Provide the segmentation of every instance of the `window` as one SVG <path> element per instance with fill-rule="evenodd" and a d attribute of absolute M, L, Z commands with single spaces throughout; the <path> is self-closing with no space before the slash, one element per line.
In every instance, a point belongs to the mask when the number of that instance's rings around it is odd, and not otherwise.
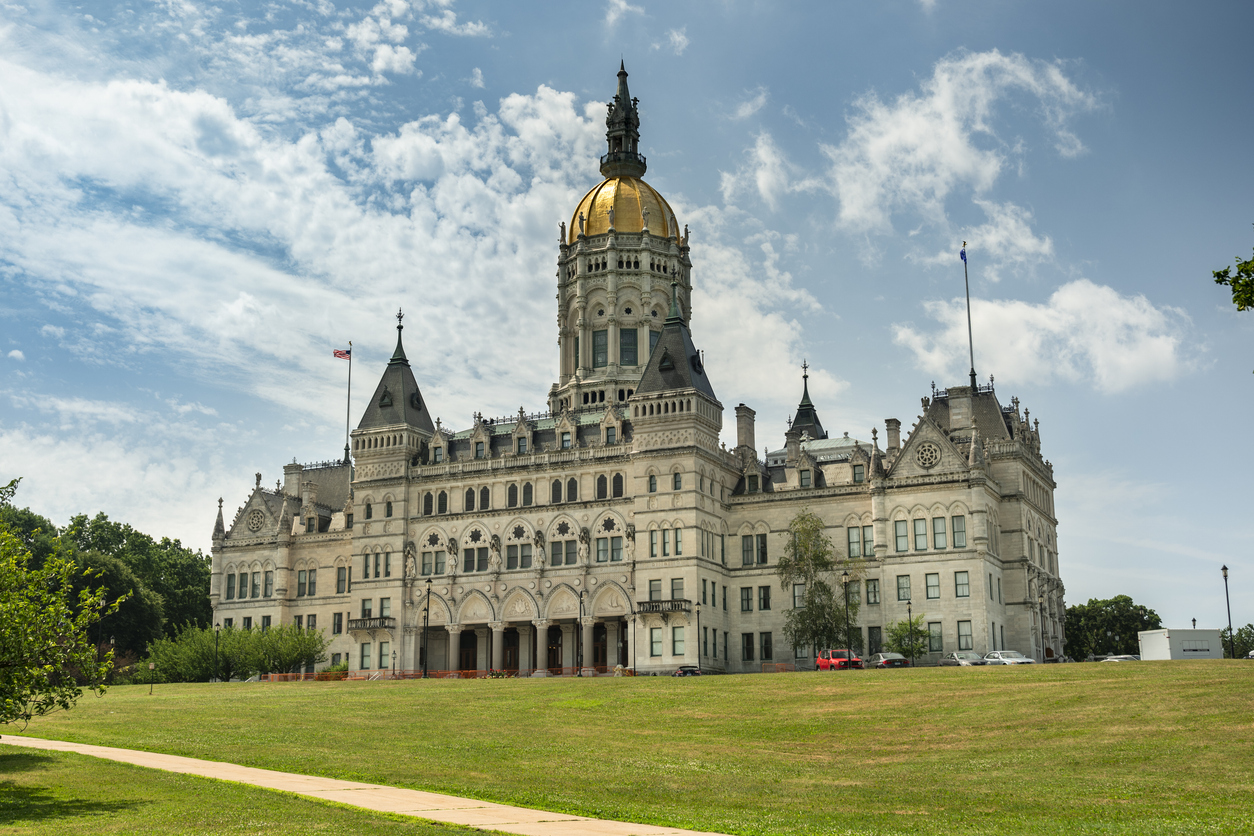
<path fill-rule="evenodd" d="M 243 617 L 242 623 L 243 629 L 247 630 L 251 630 L 252 626 L 252 617 Z"/>
<path fill-rule="evenodd" d="M 758 490 L 758 475 L 751 475 L 747 477 L 747 491 L 750 493 L 756 493 Z"/>
<path fill-rule="evenodd" d="M 657 492 L 657 475 L 650 475 L 648 478 L 648 492 L 653 493 Z"/>
<path fill-rule="evenodd" d="M 433 553 L 429 551 L 425 551 L 421 553 L 421 574 L 425 576 L 432 574 L 433 566 Z"/>
<path fill-rule="evenodd" d="M 966 571 L 955 572 L 955 597 L 964 598 L 970 596 L 969 575 Z"/>
<path fill-rule="evenodd" d="M 623 537 L 612 537 L 610 540 L 610 562 L 622 562 L 622 549 Z"/>
<path fill-rule="evenodd" d="M 338 653 L 332 653 L 331 656 L 331 662 L 332 666 L 338 666 L 341 662 L 341 658 L 342 654 Z"/>
<path fill-rule="evenodd" d="M 965 548 L 967 545 L 966 539 L 965 516 L 954 516 L 951 521 L 952 523 L 953 548 Z"/>
<path fill-rule="evenodd" d="M 804 583 L 799 584 L 794 584 L 793 589 L 793 607 L 797 609 L 804 608 L 805 606 L 805 597 L 806 587 Z"/>
<path fill-rule="evenodd" d="M 940 595 L 939 573 L 930 573 L 925 575 L 926 599 L 939 599 Z"/>
<path fill-rule="evenodd" d="M 317 517 L 309 517 L 306 522 L 306 533 L 313 533 L 316 531 L 317 523 Z"/>
<path fill-rule="evenodd" d="M 362 670 L 368 670 L 371 665 L 371 649 L 372 645 L 369 643 L 364 643 L 360 645 L 360 659 L 359 668 Z"/>
<path fill-rule="evenodd" d="M 946 519 L 943 517 L 937 517 L 932 519 L 933 527 L 933 548 L 940 550 L 948 548 L 946 526 Z"/>
<path fill-rule="evenodd" d="M 811 471 L 807 469 L 800 471 L 800 487 L 805 488 L 811 487 Z"/>
<path fill-rule="evenodd" d="M 384 577 L 391 577 L 390 566 L 390 553 L 385 553 L 384 558 Z"/>
<path fill-rule="evenodd" d="M 671 582 L 671 600 L 680 600 L 684 599 L 684 580 L 681 578 L 673 578 Z"/>
<path fill-rule="evenodd" d="M 231 600 L 235 598 L 236 576 L 232 573 L 226 577 L 226 600 Z"/>
<path fill-rule="evenodd" d="M 620 364 L 626 366 L 634 366 L 638 365 L 638 331 L 634 328 L 624 328 L 619 331 L 620 343 Z"/>
<path fill-rule="evenodd" d="M 607 445 L 617 443 L 617 428 L 613 426 L 607 426 L 605 429 L 605 442 Z"/>
<path fill-rule="evenodd" d="M 380 599 L 380 603 L 379 616 L 383 618 L 390 617 L 390 598 L 385 597 Z"/>
<path fill-rule="evenodd" d="M 746 662 L 750 662 L 754 661 L 754 633 L 742 633 L 742 661 Z"/>
<path fill-rule="evenodd" d="M 882 652 L 882 628 L 877 626 L 867 628 L 868 638 L 868 650 L 871 654 Z"/>
<path fill-rule="evenodd" d="M 469 488 L 465 490 L 464 499 L 464 510 L 468 512 L 474 510 L 475 500 L 475 492 L 473 488 Z"/>
<path fill-rule="evenodd" d="M 862 526 L 862 552 L 864 557 L 874 558 L 874 541 L 873 526 Z"/>
<path fill-rule="evenodd" d="M 727 611 L 727 597 L 728 599 L 727 590 L 728 590 L 727 586 L 722 586 L 722 607 L 723 611 Z"/>
<path fill-rule="evenodd" d="M 922 551 L 927 549 L 928 542 L 927 527 L 927 519 L 913 519 L 914 541 L 914 549 L 918 551 Z"/>
<path fill-rule="evenodd" d="M 293 618 L 293 624 L 297 630 L 303 629 L 303 616 L 299 615 L 295 615 Z"/>
<path fill-rule="evenodd" d="M 604 330 L 599 330 L 592 333 L 593 341 L 592 346 L 593 352 L 593 368 L 602 368 L 608 366 L 608 331 Z"/>
<path fill-rule="evenodd" d="M 928 622 L 929 642 L 929 652 L 943 652 L 943 642 L 940 622 Z"/>
<path fill-rule="evenodd" d="M 551 504 L 560 504 L 562 501 L 562 485 L 560 480 L 554 480 L 551 486 Z"/>
<path fill-rule="evenodd" d="M 852 558 L 861 557 L 861 531 L 859 527 L 853 526 L 848 527 L 848 556 Z"/>
<path fill-rule="evenodd" d="M 264 572 L 264 593 L 265 597 L 272 597 L 273 595 L 274 572 L 271 569 Z"/>
<path fill-rule="evenodd" d="M 740 589 L 741 612 L 751 612 L 753 604 L 752 597 L 753 591 L 751 587 L 744 587 Z"/>
<path fill-rule="evenodd" d="M 372 617 L 372 608 L 373 604 L 372 599 L 362 599 L 361 604 L 361 618 L 368 619 Z"/>
<path fill-rule="evenodd" d="M 866 598 L 867 604 L 880 604 L 880 598 L 879 579 L 868 579 L 866 582 Z"/>
<path fill-rule="evenodd" d="M 388 661 L 390 646 L 390 642 L 379 642 L 379 659 L 378 663 L 380 668 L 386 668 L 388 665 Z"/>
<path fill-rule="evenodd" d="M 659 579 L 649 580 L 649 601 L 661 601 L 661 580 Z"/>
<path fill-rule="evenodd" d="M 303 597 L 306 595 L 307 581 L 307 574 L 306 570 L 299 570 L 297 573 L 297 584 L 296 593 L 297 597 Z"/>
<path fill-rule="evenodd" d="M 512 484 L 507 487 L 507 507 L 512 508 L 516 507 L 518 503 L 518 489 L 517 485 Z"/>
<path fill-rule="evenodd" d="M 658 530 L 652 530 L 649 532 L 650 546 L 649 557 L 658 557 Z"/>
<path fill-rule="evenodd" d="M 606 499 L 608 496 L 608 479 L 603 475 L 597 476 L 596 485 L 596 499 Z"/>
<path fill-rule="evenodd" d="M 897 578 L 897 601 L 907 601 L 911 600 L 911 579 L 909 575 L 899 575 Z"/>
<path fill-rule="evenodd" d="M 685 628 L 681 626 L 674 626 L 672 629 L 672 656 L 683 656 L 685 652 L 685 645 L 684 641 L 685 635 Z"/>
<path fill-rule="evenodd" d="M 759 586 L 758 607 L 760 611 L 767 611 L 771 609 L 771 586 Z"/>
<path fill-rule="evenodd" d="M 990 600 L 994 600 L 993 585 L 993 577 L 991 573 L 989 573 L 988 578 L 988 588 Z"/>
<path fill-rule="evenodd" d="M 523 487 L 523 507 L 530 507 L 533 503 L 533 487 L 531 483 L 525 483 Z"/>
<path fill-rule="evenodd" d="M 476 441 L 474 445 L 474 458 L 479 459 L 483 459 L 485 456 L 485 443 L 481 441 Z"/>
<path fill-rule="evenodd" d="M 1002 598 L 1001 580 L 999 576 L 996 581 L 997 585 L 997 600 L 999 604 L 1003 603 Z M 1004 626 L 1003 631 L 1004 633 Z"/>
<path fill-rule="evenodd" d="M 239 576 L 238 596 L 241 600 L 249 597 L 249 574 L 246 572 L 242 572 Z"/>
<path fill-rule="evenodd" d="M 444 450 L 442 446 L 437 446 L 433 448 L 433 463 L 442 463 L 444 459 Z"/>
<path fill-rule="evenodd" d="M 857 464 L 853 466 L 853 481 L 856 483 L 861 483 L 865 481 L 865 465 Z"/>
<path fill-rule="evenodd" d="M 525 543 L 520 545 L 520 568 L 524 569 L 531 568 L 532 564 L 532 544 Z"/>
<path fill-rule="evenodd" d="M 609 543 L 608 538 L 596 538 L 595 544 L 596 550 L 596 554 L 595 559 L 597 563 L 603 563 L 608 562 L 609 556 Z"/>
<path fill-rule="evenodd" d="M 574 477 L 568 479 L 566 488 L 566 502 L 573 502 L 578 500 L 578 482 Z"/>
<path fill-rule="evenodd" d="M 387 501 L 385 504 L 385 516 L 389 518 L 393 516 L 393 505 L 392 501 Z"/>
<path fill-rule="evenodd" d="M 448 501 L 447 492 L 442 491 L 438 494 L 437 509 L 438 514 L 444 514 L 448 512 Z"/>
<path fill-rule="evenodd" d="M 712 658 L 716 660 L 718 659 L 718 631 L 715 629 L 710 631 L 713 639 Z"/>
<path fill-rule="evenodd" d="M 368 503 L 365 506 L 365 519 L 372 519 L 372 504 Z"/>
<path fill-rule="evenodd" d="M 317 570 L 315 569 L 308 570 L 307 583 L 307 596 L 316 596 L 316 590 Z"/>
<path fill-rule="evenodd" d="M 266 615 L 261 617 L 261 629 L 263 632 L 269 629 L 272 621 L 272 616 Z"/>
<path fill-rule="evenodd" d="M 970 621 L 958 621 L 958 650 L 973 650 L 973 641 L 972 626 Z"/>
<path fill-rule="evenodd" d="M 673 473 L 673 490 L 677 491 L 682 489 L 682 474 L 678 473 Z"/>
<path fill-rule="evenodd" d="M 908 551 L 909 545 L 909 541 L 907 527 L 907 522 L 904 520 L 898 520 L 894 522 L 895 542 L 895 550 L 898 552 L 904 552 Z"/>
<path fill-rule="evenodd" d="M 519 437 L 517 440 L 517 452 L 519 455 L 523 455 L 527 453 L 527 439 L 524 437 Z"/>
<path fill-rule="evenodd" d="M 507 553 L 506 560 L 506 569 L 518 569 L 519 560 L 518 545 L 508 545 L 506 548 Z"/>
<path fill-rule="evenodd" d="M 702 642 L 702 655 L 709 657 L 709 644 L 708 639 L 709 627 L 703 627 L 701 640 Z"/>
<path fill-rule="evenodd" d="M 578 557 L 578 543 L 574 540 L 566 541 L 565 552 L 565 565 L 573 565 L 577 563 Z"/>
<path fill-rule="evenodd" d="M 756 534 L 757 546 L 757 562 L 759 565 L 768 563 L 767 546 L 767 534 Z"/>
<path fill-rule="evenodd" d="M 345 525 L 347 529 L 352 529 L 354 525 L 354 515 L 351 513 L 346 513 L 345 518 Z"/>
<path fill-rule="evenodd" d="M 571 436 L 570 432 L 561 432 L 561 449 L 565 450 L 567 449 L 571 449 Z"/>
<path fill-rule="evenodd" d="M 754 539 L 752 535 L 742 535 L 742 566 L 752 566 L 755 562 L 755 558 Z"/>
<path fill-rule="evenodd" d="M 480 502 L 479 504 L 480 510 L 487 510 L 491 508 L 491 493 L 489 487 L 483 487 L 480 492 Z"/>
<path fill-rule="evenodd" d="M 624 480 L 622 474 L 615 474 L 612 480 L 612 495 L 616 498 L 622 497 L 624 492 Z"/>
<path fill-rule="evenodd" d="M 374 577 L 378 579 L 381 575 L 381 555 L 377 553 L 374 556 Z"/>
<path fill-rule="evenodd" d="M 337 567 L 336 590 L 336 594 L 344 594 L 346 591 L 346 587 L 347 569 L 344 567 Z"/>
<path fill-rule="evenodd" d="M 682 529 L 674 529 L 675 551 L 675 555 L 682 555 L 683 551 L 682 540 Z"/>
<path fill-rule="evenodd" d="M 772 635 L 770 632 L 764 632 L 760 634 L 760 659 L 763 661 L 771 661 L 773 658 Z"/>
<path fill-rule="evenodd" d="M 650 657 L 660 657 L 662 654 L 662 628 L 658 627 L 650 628 Z"/>
<path fill-rule="evenodd" d="M 332 614 L 332 635 L 338 635 L 343 633 L 343 613 L 337 612 Z"/>

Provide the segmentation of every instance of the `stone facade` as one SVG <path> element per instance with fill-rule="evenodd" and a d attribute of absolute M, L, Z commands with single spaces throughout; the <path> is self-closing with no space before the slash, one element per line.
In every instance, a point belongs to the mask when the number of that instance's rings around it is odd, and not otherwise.
<path fill-rule="evenodd" d="M 649 674 L 695 663 L 710 671 L 745 672 L 780 663 L 812 666 L 815 649 L 786 646 L 782 622 L 798 591 L 781 588 L 776 569 L 792 518 L 805 507 L 824 519 L 838 556 L 863 559 L 864 580 L 856 585 L 862 648 L 873 653 L 889 625 L 906 618 L 907 602 L 935 631 L 929 662 L 954 649 L 1015 649 L 1042 660 L 1062 653 L 1063 587 L 1059 578 L 1052 466 L 1041 457 L 1039 430 L 1015 399 L 1003 408 L 990 385 L 933 390 L 903 441 L 899 420 L 887 419 L 885 443 L 827 436 L 803 379 L 803 396 L 782 448 L 758 455 L 752 408 L 736 406 L 737 446 L 719 444 L 724 412 L 688 330 L 692 270 L 687 237 L 663 198 L 644 182 L 645 160 L 637 151 L 639 116 L 623 70 L 609 110 L 603 182 L 582 199 L 560 241 L 558 267 L 559 380 L 548 393 L 548 412 L 487 419 L 455 432 L 433 421 L 398 334 L 397 347 L 352 438 L 349 460 L 287 467 L 274 491 L 257 484 L 228 527 L 220 509 L 214 535 L 211 597 L 216 621 L 240 627 L 297 622 L 329 633 L 333 658 L 347 660 L 352 670 L 510 670 L 557 674 L 627 667 Z"/>

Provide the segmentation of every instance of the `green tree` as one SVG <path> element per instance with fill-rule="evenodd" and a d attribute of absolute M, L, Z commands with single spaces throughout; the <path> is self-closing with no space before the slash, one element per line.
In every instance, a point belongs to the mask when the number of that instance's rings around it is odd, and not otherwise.
<path fill-rule="evenodd" d="M 34 569 L 41 568 L 46 560 L 54 554 L 61 546 L 56 526 L 50 521 L 27 508 L 19 509 L 9 505 L 0 506 L 0 524 L 20 540 L 24 548 L 31 554 L 30 567 Z"/>
<path fill-rule="evenodd" d="M 804 509 L 789 523 L 790 538 L 777 565 L 777 570 L 785 595 L 791 594 L 795 586 L 804 585 L 804 606 L 790 608 L 785 615 L 784 632 L 786 640 L 795 648 L 820 648 L 845 647 L 861 651 L 861 630 L 857 627 L 860 593 L 854 591 L 854 583 L 859 582 L 864 574 L 862 560 L 835 560 L 832 543 L 826 534 L 824 521 L 808 509 Z M 837 574 L 838 568 L 842 573 L 848 571 L 851 583 L 847 612 L 842 580 Z"/>
<path fill-rule="evenodd" d="M 1247 311 L 1254 307 L 1254 258 L 1243 262 L 1237 256 L 1234 274 L 1232 267 L 1226 267 L 1222 270 L 1212 271 L 1215 283 L 1230 287 L 1232 294 L 1232 301 L 1239 311 Z"/>
<path fill-rule="evenodd" d="M 1233 642 L 1229 641 L 1231 634 L 1228 628 L 1224 627 L 1221 632 L 1224 657 L 1231 658 L 1232 646 L 1235 645 L 1236 658 L 1241 659 L 1247 657 L 1250 652 L 1254 650 L 1254 624 L 1248 624 L 1243 627 L 1237 628 Z"/>
<path fill-rule="evenodd" d="M 75 584 L 84 571 L 60 549 L 48 554 L 38 568 L 32 567 L 33 558 L 23 539 L 9 530 L 7 523 L 0 521 L 0 724 L 23 722 L 59 709 L 69 709 L 81 695 L 84 688 L 101 695 L 112 664 L 112 651 L 100 655 L 89 636 L 91 625 L 117 605 L 108 603 L 104 589 L 85 588 L 75 593 Z M 17 487 L 17 479 L 0 488 L 0 508 L 8 507 Z"/>
<path fill-rule="evenodd" d="M 291 624 L 285 624 L 262 631 L 254 631 L 253 638 L 256 648 L 258 665 L 261 671 L 267 673 L 295 673 L 299 667 L 325 662 L 328 639 L 321 630 L 306 630 Z"/>
<path fill-rule="evenodd" d="M 143 653 L 149 643 L 163 634 L 163 603 L 160 596 L 153 592 L 141 581 L 127 564 L 117 558 L 93 551 L 79 553 L 74 557 L 84 571 L 75 582 L 75 590 L 80 591 L 90 585 L 103 587 L 109 599 L 121 602 L 114 610 L 100 619 L 93 627 L 92 636 L 97 644 L 109 643 L 120 653 L 137 655 Z"/>
<path fill-rule="evenodd" d="M 202 553 L 185 548 L 178 540 L 163 538 L 158 541 L 126 524 L 112 521 L 102 512 L 92 519 L 83 514 L 73 517 L 61 536 L 80 551 L 94 551 L 117 558 L 129 566 L 146 587 L 160 596 L 163 609 L 163 628 L 167 636 L 174 637 L 179 628 L 187 624 L 203 627 L 210 626 L 212 611 L 209 603 L 210 559 Z"/>
<path fill-rule="evenodd" d="M 1119 655 L 1139 653 L 1138 631 L 1161 629 L 1161 620 L 1157 613 L 1142 605 L 1136 605 L 1129 596 L 1119 595 L 1107 600 L 1091 599 L 1085 604 L 1079 604 L 1066 608 L 1065 629 L 1066 636 L 1065 653 L 1073 659 L 1082 660 L 1094 655 Z"/>
<path fill-rule="evenodd" d="M 921 613 L 910 619 L 897 622 L 888 625 L 884 646 L 887 651 L 899 653 L 905 656 L 916 660 L 927 655 L 929 651 L 929 634 L 924 623 L 925 614 Z"/>

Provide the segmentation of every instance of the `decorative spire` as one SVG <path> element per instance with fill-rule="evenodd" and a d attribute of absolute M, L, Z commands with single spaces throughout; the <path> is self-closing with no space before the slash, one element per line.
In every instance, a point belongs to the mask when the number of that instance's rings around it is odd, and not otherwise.
<path fill-rule="evenodd" d="M 671 303 L 667 319 L 667 325 L 672 321 L 676 321 L 682 323 L 682 315 L 679 306 L 677 295 L 678 281 L 671 281 L 671 287 L 672 291 L 671 298 Z"/>
<path fill-rule="evenodd" d="M 398 334 L 396 348 L 392 357 L 389 362 L 389 365 L 398 364 L 408 366 L 408 361 L 402 343 L 401 333 L 403 330 L 403 312 L 398 306 L 398 311 L 396 315 L 397 323 L 397 330 Z"/>
<path fill-rule="evenodd" d="M 213 540 L 220 540 L 225 538 L 225 527 L 222 509 L 223 505 L 223 499 L 219 497 L 217 516 L 213 533 Z"/>
<path fill-rule="evenodd" d="M 608 104 L 606 121 L 608 153 L 601 158 L 601 172 L 604 177 L 622 176 L 639 178 L 643 176 L 647 167 L 645 157 L 639 154 L 639 129 L 638 100 L 631 97 L 628 87 L 625 65 L 621 60 L 617 88 L 613 101 Z"/>
<path fill-rule="evenodd" d="M 803 358 L 803 397 L 800 403 L 800 406 L 813 406 L 808 392 L 808 362 Z"/>

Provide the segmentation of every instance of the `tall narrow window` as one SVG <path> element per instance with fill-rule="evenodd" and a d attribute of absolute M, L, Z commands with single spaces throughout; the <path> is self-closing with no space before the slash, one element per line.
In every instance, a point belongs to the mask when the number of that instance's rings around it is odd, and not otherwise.
<path fill-rule="evenodd" d="M 567 449 L 571 449 L 571 432 L 562 432 L 560 440 L 561 444 L 561 449 L 565 450 Z"/>
<path fill-rule="evenodd" d="M 965 516 L 954 516 L 952 519 L 952 535 L 954 548 L 965 548 L 967 544 L 966 539 Z"/>
<path fill-rule="evenodd" d="M 662 654 L 662 628 L 658 627 L 650 628 L 650 657 L 660 657 Z"/>
<path fill-rule="evenodd" d="M 446 551 L 440 550 L 434 553 L 435 566 L 434 567 L 434 573 L 438 575 L 443 574 L 446 568 Z"/>
<path fill-rule="evenodd" d="M 757 564 L 762 565 L 768 563 L 767 542 L 767 534 L 756 534 L 757 548 Z"/>
<path fill-rule="evenodd" d="M 897 583 L 897 601 L 907 601 L 911 600 L 911 579 L 909 575 L 900 575 L 896 577 Z"/>
<path fill-rule="evenodd" d="M 393 504 L 390 500 L 385 503 L 385 516 L 389 518 L 393 516 Z"/>
<path fill-rule="evenodd" d="M 610 562 L 622 562 L 622 537 L 612 537 L 610 540 Z"/>
<path fill-rule="evenodd" d="M 958 650 L 973 650 L 973 639 L 972 626 L 970 621 L 958 621 Z"/>
<path fill-rule="evenodd" d="M 751 535 L 742 535 L 742 566 L 751 566 L 755 564 L 755 554 L 754 537 Z"/>
<path fill-rule="evenodd" d="M 235 596 L 236 578 L 233 573 L 227 576 L 226 593 L 226 600 L 233 600 Z"/>
<path fill-rule="evenodd" d="M 767 611 L 771 609 L 771 586 L 761 586 L 759 589 L 759 596 L 758 607 L 760 611 Z"/>
<path fill-rule="evenodd" d="M 665 557 L 670 555 L 670 529 L 662 529 L 662 550 L 661 554 Z"/>
<path fill-rule="evenodd" d="M 447 492 L 441 491 L 438 495 L 438 514 L 444 514 L 448 512 L 448 501 Z"/>
<path fill-rule="evenodd" d="M 862 483 L 865 479 L 865 465 L 858 464 L 853 466 L 853 481 L 856 483 Z"/>
<path fill-rule="evenodd" d="M 366 503 L 365 508 L 365 519 L 372 519 L 372 503 Z"/>
<path fill-rule="evenodd" d="M 612 484 L 612 494 L 614 498 L 619 498 L 623 496 L 624 492 L 624 479 L 622 473 L 613 475 Z"/>
<path fill-rule="evenodd" d="M 336 594 L 344 594 L 347 590 L 346 586 L 347 582 L 347 571 L 345 567 L 337 567 L 336 590 Z"/>
<path fill-rule="evenodd" d="M 518 485 L 512 484 L 507 487 L 507 507 L 512 508 L 516 507 L 518 504 Z"/>
<path fill-rule="evenodd" d="M 609 561 L 609 542 L 608 538 L 596 538 L 595 547 L 596 545 L 596 562 L 601 564 Z"/>
<path fill-rule="evenodd" d="M 926 596 L 928 600 L 940 598 L 940 582 L 938 573 L 930 573 L 925 574 Z"/>
<path fill-rule="evenodd" d="M 650 475 L 648 478 L 648 492 L 653 493 L 657 492 L 657 475 Z"/>
<path fill-rule="evenodd" d="M 880 603 L 879 579 L 868 579 L 866 582 L 866 600 L 869 605 Z"/>
<path fill-rule="evenodd" d="M 551 504 L 560 504 L 562 501 L 562 484 L 560 480 L 553 480 L 551 487 Z"/>
<path fill-rule="evenodd" d="M 943 652 L 943 644 L 941 622 L 928 622 L 929 644 L 929 652 Z"/>
<path fill-rule="evenodd" d="M 681 626 L 674 626 L 672 629 L 672 656 L 683 656 L 685 652 L 685 628 Z"/>
<path fill-rule="evenodd" d="M 653 579 L 649 581 L 649 601 L 653 602 L 657 601 L 661 601 L 661 579 Z"/>
<path fill-rule="evenodd" d="M 760 659 L 763 661 L 769 661 L 773 660 L 773 649 L 772 634 L 769 632 L 764 632 L 760 634 Z"/>
<path fill-rule="evenodd" d="M 519 437 L 517 440 L 517 452 L 519 455 L 523 455 L 527 453 L 527 439 L 524 437 Z"/>
<path fill-rule="evenodd" d="M 467 512 L 473 511 L 475 506 L 475 490 L 472 488 L 467 488 L 464 497 L 464 510 Z"/>
<path fill-rule="evenodd" d="M 423 504 L 423 513 L 426 517 L 432 515 L 434 508 L 433 499 L 433 493 L 428 492 L 424 495 Z"/>
<path fill-rule="evenodd" d="M 489 487 L 483 487 L 480 491 L 479 509 L 485 511 L 491 509 L 491 495 Z"/>
<path fill-rule="evenodd" d="M 800 487 L 805 488 L 811 487 L 811 471 L 807 469 L 800 471 Z"/>
<path fill-rule="evenodd" d="M 926 519 L 913 519 L 914 539 L 914 549 L 918 551 L 926 550 L 928 546 L 927 523 Z"/>
<path fill-rule="evenodd" d="M 442 463 L 444 460 L 444 450 L 442 446 L 437 446 L 433 448 L 432 454 L 433 458 L 433 463 Z"/>
<path fill-rule="evenodd" d="M 576 479 L 572 477 L 567 482 L 566 498 L 567 502 L 574 502 L 578 500 L 578 483 Z"/>
<path fill-rule="evenodd" d="M 742 633 L 742 661 L 746 662 L 750 662 L 754 661 L 754 654 L 755 650 L 754 643 L 754 633 Z"/>
<path fill-rule="evenodd" d="M 525 483 L 523 487 L 523 498 L 522 503 L 524 507 L 530 507 L 533 503 L 533 487 L 531 483 Z"/>
<path fill-rule="evenodd" d="M 433 568 L 433 552 L 427 551 L 421 552 L 421 574 L 425 576 L 432 574 Z"/>
<path fill-rule="evenodd" d="M 297 573 L 297 582 L 296 593 L 297 597 L 304 597 L 306 593 L 307 579 L 307 574 L 306 570 L 299 570 Z"/>
<path fill-rule="evenodd" d="M 613 426 L 607 426 L 605 429 L 605 443 L 608 445 L 617 443 L 617 428 Z"/>
<path fill-rule="evenodd" d="M 753 603 L 752 598 L 753 591 L 751 587 L 743 587 L 740 589 L 741 611 L 744 612 L 752 612 Z"/>
<path fill-rule="evenodd" d="M 593 368 L 602 368 L 608 366 L 608 331 L 604 330 L 593 331 Z"/>
<path fill-rule="evenodd" d="M 272 597 L 273 595 L 274 572 L 271 570 L 267 570 L 264 574 L 265 591 L 264 592 L 265 597 Z"/>
<path fill-rule="evenodd" d="M 848 557 L 853 558 L 861 557 L 861 531 L 859 527 L 855 526 L 848 527 Z"/>
<path fill-rule="evenodd" d="M 943 517 L 937 517 L 932 519 L 933 529 L 933 548 L 939 550 L 948 548 L 946 525 L 946 519 Z"/>
<path fill-rule="evenodd" d="M 683 546 L 682 529 L 674 529 L 675 549 L 675 554 L 678 556 L 683 554 Z"/>
<path fill-rule="evenodd" d="M 596 495 L 597 499 L 604 499 L 608 498 L 608 481 L 605 475 L 601 475 L 597 477 L 596 486 Z"/>
<path fill-rule="evenodd" d="M 622 328 L 619 333 L 620 339 L 620 364 L 626 366 L 633 366 L 638 365 L 638 331 L 634 328 Z"/>
<path fill-rule="evenodd" d="M 682 489 L 682 474 L 678 473 L 673 473 L 673 490 L 677 491 Z"/>
<path fill-rule="evenodd" d="M 900 553 L 908 551 L 909 547 L 908 524 L 906 520 L 898 520 L 894 522 L 895 546 L 895 550 Z"/>
<path fill-rule="evenodd" d="M 862 553 L 864 557 L 874 558 L 874 543 L 873 526 L 862 526 Z"/>
<path fill-rule="evenodd" d="M 578 542 L 575 540 L 568 540 L 565 546 L 565 565 L 575 565 L 578 561 Z"/>
<path fill-rule="evenodd" d="M 337 612 L 332 614 L 332 635 L 338 635 L 343 633 L 343 613 Z"/>
<path fill-rule="evenodd" d="M 519 568 L 519 559 L 518 546 L 511 544 L 506 547 L 507 554 L 506 559 L 506 569 L 515 569 Z"/>
<path fill-rule="evenodd" d="M 650 550 L 649 557 L 658 557 L 658 530 L 652 530 L 649 532 L 650 546 Z"/>
<path fill-rule="evenodd" d="M 793 585 L 793 607 L 796 609 L 800 609 L 805 607 L 805 599 L 806 585 L 803 583 Z"/>
<path fill-rule="evenodd" d="M 970 597 L 969 573 L 965 571 L 955 572 L 955 596 L 961 598 Z"/>
<path fill-rule="evenodd" d="M 523 569 L 531 568 L 532 564 L 532 545 L 528 543 L 524 543 L 520 545 L 520 560 L 519 567 Z"/>
<path fill-rule="evenodd" d="M 477 459 L 481 459 L 485 458 L 485 443 L 481 441 L 476 441 L 474 447 L 474 457 Z"/>

